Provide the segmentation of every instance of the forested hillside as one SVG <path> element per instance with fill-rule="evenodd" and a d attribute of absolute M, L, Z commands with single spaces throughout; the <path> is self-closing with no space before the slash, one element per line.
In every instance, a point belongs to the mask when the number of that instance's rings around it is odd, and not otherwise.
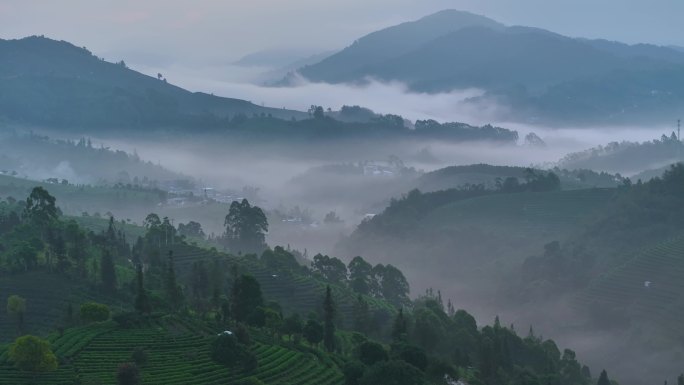
<path fill-rule="evenodd" d="M 593 372 L 578 363 L 572 350 L 560 351 L 554 342 L 529 333 L 525 338 L 495 320 L 493 326 L 478 327 L 473 317 L 431 290 L 412 302 L 403 273 L 391 265 L 371 265 L 359 256 L 346 266 L 339 259 L 319 254 L 302 266 L 300 254 L 280 247 L 268 248 L 259 233 L 267 229 L 267 222 L 254 234 L 261 210 L 245 201 L 233 203 L 227 217 L 227 231 L 220 239 L 209 240 L 231 252 L 264 250 L 259 254 L 227 253 L 195 247 L 200 235 L 150 213 L 136 241 L 113 218 L 100 230 L 89 229 L 62 215 L 53 196 L 41 187 L 33 189 L 26 201 L 7 198 L 0 205 L 0 282 L 7 299 L 7 313 L 0 316 L 0 384 L 71 384 L 75 383 L 128 384 L 401 384 L 445 384 L 458 380 L 474 384 L 525 384 L 546 379 L 559 384 L 590 384 Z"/>
<path fill-rule="evenodd" d="M 498 118 L 555 124 L 626 123 L 663 121 L 663 117 L 681 111 L 683 96 L 681 92 L 684 70 L 684 54 L 676 49 L 646 44 L 631 45 L 603 40 L 578 39 L 535 28 L 503 25 L 485 17 L 452 10 L 446 10 L 423 18 L 377 31 L 360 38 L 341 51 L 315 64 L 303 67 L 299 72 L 314 82 L 345 83 L 365 82 L 369 79 L 404 82 L 412 91 L 433 93 L 472 88 L 485 90 L 484 97 L 475 100 L 487 105 L 496 102 L 510 108 L 507 114 Z"/>
<path fill-rule="evenodd" d="M 53 40 L 43 37 L 34 36 L 18 40 L 0 40 L 0 71 L 4 74 L 0 79 L 0 115 L 9 120 L 26 124 L 71 129 L 96 128 L 133 128 L 151 130 L 160 127 L 197 126 L 216 126 L 218 122 L 237 114 L 268 114 L 286 119 L 304 117 L 304 113 L 273 108 L 265 108 L 243 100 L 218 97 L 202 93 L 194 93 L 172 85 L 160 74 L 156 77 L 147 76 L 128 68 L 123 60 L 113 63 L 97 57 L 85 48 L 79 48 L 67 42 Z"/>

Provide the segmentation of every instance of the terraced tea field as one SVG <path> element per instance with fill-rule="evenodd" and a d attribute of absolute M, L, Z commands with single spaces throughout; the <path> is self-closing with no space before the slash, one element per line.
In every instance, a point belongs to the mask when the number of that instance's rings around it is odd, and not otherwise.
<path fill-rule="evenodd" d="M 595 280 L 588 288 L 578 295 L 576 302 L 578 306 L 590 305 L 622 310 L 634 321 L 651 323 L 670 335 L 680 337 L 684 336 L 681 326 L 684 322 L 684 236 L 661 243 L 657 246 L 640 251 L 622 265 Z"/>
<path fill-rule="evenodd" d="M 305 347 L 297 348 L 255 342 L 251 348 L 259 363 L 258 368 L 253 373 L 247 373 L 238 368 L 230 369 L 212 362 L 209 355 L 210 338 L 216 332 L 178 319 L 165 318 L 140 328 L 128 329 L 117 328 L 112 322 L 68 330 L 61 336 L 53 335 L 50 339 L 54 350 L 61 362 L 59 370 L 34 377 L 16 370 L 7 359 L 7 346 L 0 346 L 0 384 L 14 385 L 29 384 L 71 385 L 75 383 L 108 385 L 116 383 L 116 371 L 119 364 L 130 361 L 132 350 L 142 346 L 148 354 L 148 362 L 141 368 L 143 384 L 171 385 L 202 384 L 239 384 L 248 377 L 255 377 L 267 384 L 298 385 L 335 385 L 343 383 L 343 376 L 337 364 L 325 356 Z"/>
<path fill-rule="evenodd" d="M 96 290 L 84 284 L 80 284 L 72 280 L 66 279 L 62 276 L 41 271 L 35 271 L 27 273 L 3 276 L 0 280 L 0 299 L 4 305 L 8 296 L 16 294 L 26 299 L 25 325 L 24 329 L 25 333 L 44 334 L 54 331 L 58 326 L 65 326 L 68 304 L 72 304 L 74 316 L 78 313 L 79 305 L 88 301 L 111 303 L 113 308 L 117 306 L 129 306 L 118 299 L 102 295 Z M 17 322 L 3 308 L 0 312 L 0 343 L 8 342 L 18 336 Z"/>
<path fill-rule="evenodd" d="M 586 189 L 549 192 L 505 194 L 495 194 L 459 201 L 439 208 L 429 215 L 422 221 L 422 225 L 427 228 L 452 228 L 456 227 L 485 225 L 501 228 L 521 234 L 537 233 L 555 233 L 579 224 L 584 220 L 591 217 L 593 211 L 608 203 L 615 193 L 615 189 Z"/>

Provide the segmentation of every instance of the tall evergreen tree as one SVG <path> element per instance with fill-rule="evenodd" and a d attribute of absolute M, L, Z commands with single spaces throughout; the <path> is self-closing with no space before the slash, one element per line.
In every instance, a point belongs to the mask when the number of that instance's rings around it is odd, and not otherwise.
<path fill-rule="evenodd" d="M 104 288 L 107 292 L 112 293 L 116 290 L 117 281 L 116 276 L 115 268 L 113 258 L 111 253 L 108 249 L 104 249 L 100 266 L 101 276 L 101 280 Z"/>
<path fill-rule="evenodd" d="M 140 313 L 147 314 L 151 313 L 151 307 L 147 293 L 144 287 L 144 278 L 142 266 L 140 263 L 137 267 L 137 291 L 135 301 L 135 310 Z"/>
<path fill-rule="evenodd" d="M 363 333 L 367 333 L 370 320 L 368 303 L 365 301 L 361 295 L 358 295 L 355 303 L 353 309 L 354 322 L 353 326 L 356 331 Z"/>
<path fill-rule="evenodd" d="M 323 306 L 324 314 L 324 345 L 327 351 L 331 352 L 335 350 L 335 327 L 334 323 L 335 311 L 335 305 L 332 297 L 331 290 L 330 286 L 326 286 L 326 293 Z"/>
<path fill-rule="evenodd" d="M 600 375 L 598 380 L 597 385 L 611 385 L 611 383 L 607 375 L 607 371 L 603 370 Z"/>
<path fill-rule="evenodd" d="M 394 322 L 391 335 L 394 341 L 397 342 L 405 340 L 407 336 L 408 332 L 407 322 L 403 314 L 403 308 L 400 308 L 396 318 Z"/>
<path fill-rule="evenodd" d="M 177 283 L 175 271 L 173 255 L 171 251 L 169 252 L 168 263 L 166 280 L 165 287 L 166 297 L 169 304 L 173 310 L 178 310 L 182 301 L 182 293 L 180 288 Z"/>

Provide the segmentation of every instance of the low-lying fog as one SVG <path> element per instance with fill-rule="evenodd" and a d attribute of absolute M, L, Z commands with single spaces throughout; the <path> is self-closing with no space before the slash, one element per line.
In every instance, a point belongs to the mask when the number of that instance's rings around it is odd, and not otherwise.
<path fill-rule="evenodd" d="M 366 85 L 337 85 L 309 83 L 301 79 L 292 87 L 266 87 L 235 79 L 254 79 L 258 71 L 248 68 L 236 67 L 240 72 L 220 75 L 213 69 L 176 69 L 166 74 L 173 82 L 189 89 L 250 100 L 258 104 L 304 110 L 313 104 L 337 110 L 344 105 L 359 105 L 381 113 L 399 114 L 412 121 L 419 119 L 434 119 L 441 122 L 456 121 L 475 125 L 492 124 L 518 131 L 521 140 L 517 146 L 482 143 L 457 144 L 441 142 L 375 141 L 298 144 L 266 143 L 246 147 L 213 136 L 209 138 L 196 137 L 191 140 L 173 141 L 169 139 L 141 139 L 134 141 L 118 137 L 97 138 L 95 142 L 131 152 L 135 151 L 143 158 L 199 180 L 205 187 L 241 189 L 245 186 L 257 187 L 265 205 L 271 208 L 296 205 L 312 210 L 319 219 L 329 211 L 334 210 L 353 227 L 367 213 L 376 213 L 391 196 L 398 196 L 405 192 L 402 188 L 409 185 L 352 181 L 336 176 L 317 174 L 316 178 L 292 179 L 306 174 L 311 168 L 334 163 L 355 163 L 365 161 L 387 161 L 392 155 L 419 171 L 430 171 L 447 166 L 480 163 L 515 166 L 551 166 L 566 154 L 617 141 L 648 141 L 672 132 L 673 127 L 637 127 L 549 128 L 528 124 L 497 121 L 496 117 L 503 108 L 493 103 L 471 103 L 468 98 L 482 95 L 481 91 L 475 89 L 436 94 L 409 93 L 404 85 L 397 83 L 382 83 L 370 80 Z M 529 131 L 538 134 L 547 144 L 543 147 L 525 146 L 522 139 Z M 623 174 L 630 175 L 644 170 L 634 170 Z"/>
<path fill-rule="evenodd" d="M 260 104 L 304 110 L 312 104 L 338 109 L 344 105 L 360 105 L 381 113 L 399 114 L 410 120 L 423 119 L 463 122 L 476 125 L 491 124 L 518 131 L 521 140 L 515 146 L 486 143 L 451 143 L 436 141 L 381 140 L 298 143 L 282 143 L 270 142 L 247 145 L 214 135 L 177 138 L 141 136 L 136 139 L 118 137 L 114 134 L 92 139 L 96 147 L 101 144 L 132 153 L 172 171 L 192 177 L 202 187 L 243 191 L 245 187 L 258 188 L 256 203 L 270 211 L 278 210 L 285 214 L 297 208 L 311 217 L 312 222 L 298 224 L 272 223 L 268 241 L 271 245 L 285 244 L 313 255 L 318 252 L 331 254 L 337 242 L 352 231 L 365 216 L 381 212 L 392 197 L 398 197 L 416 186 L 416 181 L 420 174 L 447 166 L 485 163 L 494 165 L 551 167 L 566 154 L 617 141 L 648 141 L 672 132 L 675 127 L 636 127 L 548 128 L 527 124 L 495 121 L 494 117 L 501 108 L 495 105 L 471 105 L 466 99 L 482 94 L 477 90 L 430 95 L 409 93 L 401 84 L 385 84 L 371 81 L 363 86 L 313 84 L 302 82 L 291 88 L 273 88 L 229 81 L 209 82 L 200 77 L 176 81 L 187 88 L 251 100 Z M 223 206 L 218 210 L 214 208 L 185 208 L 153 207 L 149 209 L 174 218 L 177 223 L 192 220 L 200 222 L 207 233 L 221 234 L 227 207 Z M 337 173 L 320 167 L 333 164 L 356 164 L 367 161 L 386 164 L 399 160 L 407 171 L 384 174 L 365 173 L 352 175 Z M 578 334 L 559 331 L 553 337 L 587 354 L 592 361 L 605 354 L 586 339 L 579 339 Z M 479 298 L 461 298 L 459 302 L 478 316 L 480 322 L 491 322 L 491 309 L 478 308 Z M 345 223 L 332 226 L 322 225 L 324 214 L 334 210 Z M 409 277 L 423 282 L 411 282 L 414 287 L 426 287 L 424 280 L 435 280 L 412 273 L 410 267 L 399 265 Z M 531 131 L 543 139 L 545 146 L 524 145 L 522 138 Z M 526 329 L 530 320 L 509 314 L 502 322 L 515 322 L 519 328 Z M 128 217 L 139 223 L 147 213 L 114 213 L 118 218 Z M 54 173 L 62 172 L 65 165 L 58 162 Z M 449 287 L 442 287 L 443 292 L 450 293 Z M 645 170 L 634 169 L 631 174 Z M 541 325 L 541 330 L 552 330 Z"/>

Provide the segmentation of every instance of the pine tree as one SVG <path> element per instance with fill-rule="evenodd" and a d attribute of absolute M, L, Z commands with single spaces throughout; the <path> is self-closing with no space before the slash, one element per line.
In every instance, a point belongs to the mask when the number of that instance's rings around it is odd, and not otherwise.
<path fill-rule="evenodd" d="M 354 330 L 365 334 L 368 330 L 369 322 L 369 310 L 368 303 L 359 294 L 353 308 L 354 320 Z"/>
<path fill-rule="evenodd" d="M 327 286 L 326 290 L 326 294 L 323 306 L 324 308 L 324 345 L 327 351 L 331 352 L 335 350 L 335 327 L 334 323 L 335 311 L 335 305 L 332 296 L 330 286 Z"/>
<path fill-rule="evenodd" d="M 137 312 L 147 314 L 151 313 L 151 307 L 147 293 L 144 287 L 144 281 L 142 265 L 139 264 L 137 267 L 137 292 L 135 302 L 135 308 Z"/>
<path fill-rule="evenodd" d="M 603 370 L 600 375 L 598 380 L 597 385 L 611 385 L 609 378 L 608 380 L 607 372 L 604 370 Z"/>
<path fill-rule="evenodd" d="M 107 292 L 112 293 L 116 290 L 116 276 L 114 263 L 113 258 L 109 250 L 105 249 L 103 253 L 100 269 L 101 273 L 101 277 L 102 283 L 104 288 Z"/>
<path fill-rule="evenodd" d="M 408 329 L 406 320 L 403 314 L 403 308 L 400 308 L 396 318 L 394 322 L 391 335 L 394 341 L 397 342 L 402 341 L 406 339 L 408 333 Z"/>
<path fill-rule="evenodd" d="M 168 266 L 165 289 L 166 293 L 167 300 L 174 311 L 179 309 L 182 299 L 182 294 L 180 289 L 177 284 L 174 264 L 173 255 L 171 251 L 169 251 Z"/>

